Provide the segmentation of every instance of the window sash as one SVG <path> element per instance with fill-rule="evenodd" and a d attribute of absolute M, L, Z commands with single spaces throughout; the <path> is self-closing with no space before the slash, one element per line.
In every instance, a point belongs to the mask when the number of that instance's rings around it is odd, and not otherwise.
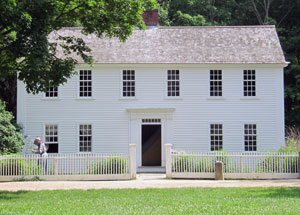
<path fill-rule="evenodd" d="M 91 152 L 92 150 L 92 125 L 90 124 L 80 124 L 79 127 L 79 151 L 82 152 Z"/>
<path fill-rule="evenodd" d="M 92 71 L 90 70 L 80 70 L 79 73 L 79 97 L 92 97 Z"/>
<path fill-rule="evenodd" d="M 211 97 L 218 96 L 222 96 L 222 70 L 210 70 L 210 95 Z"/>
<path fill-rule="evenodd" d="M 223 150 L 223 125 L 221 124 L 210 124 L 210 139 L 211 151 Z"/>
<path fill-rule="evenodd" d="M 58 144 L 58 125 L 54 124 L 46 124 L 45 127 L 45 144 Z"/>
<path fill-rule="evenodd" d="M 122 77 L 123 77 L 122 92 L 122 96 L 125 97 L 135 97 L 135 70 L 123 70 Z"/>
<path fill-rule="evenodd" d="M 167 73 L 168 78 L 167 85 L 167 96 L 170 97 L 179 97 L 180 95 L 180 74 L 179 70 L 168 70 Z"/>
<path fill-rule="evenodd" d="M 256 74 L 255 70 L 244 70 L 243 79 L 243 87 L 244 93 L 243 93 L 245 97 L 254 96 L 256 96 Z"/>
<path fill-rule="evenodd" d="M 45 97 L 49 97 L 50 98 L 54 97 L 58 97 L 58 87 L 49 87 L 47 91 L 45 93 Z"/>
<path fill-rule="evenodd" d="M 245 151 L 257 151 L 257 128 L 256 124 L 244 124 L 244 147 Z"/>

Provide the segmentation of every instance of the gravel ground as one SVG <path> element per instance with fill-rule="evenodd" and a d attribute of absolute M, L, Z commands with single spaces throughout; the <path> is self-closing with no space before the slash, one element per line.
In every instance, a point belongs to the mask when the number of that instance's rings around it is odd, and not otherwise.
<path fill-rule="evenodd" d="M 125 189 L 132 188 L 136 189 L 155 188 L 176 188 L 199 187 L 211 187 L 209 188 L 218 187 L 300 187 L 300 179 L 278 180 L 227 180 L 223 181 L 207 180 L 171 180 L 165 179 L 165 175 L 155 174 L 138 174 L 136 180 L 122 181 L 39 181 L 17 182 L 4 182 L 0 183 L 0 191 L 19 191 L 23 190 L 26 191 L 49 190 L 58 190 L 79 189 L 83 190 L 92 189 Z"/>

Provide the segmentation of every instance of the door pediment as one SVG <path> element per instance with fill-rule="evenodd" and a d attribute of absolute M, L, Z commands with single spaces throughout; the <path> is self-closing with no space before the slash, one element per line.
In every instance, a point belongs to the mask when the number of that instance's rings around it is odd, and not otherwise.
<path fill-rule="evenodd" d="M 126 111 L 132 113 L 168 113 L 173 112 L 175 111 L 175 107 L 167 106 L 129 106 L 131 107 L 126 107 Z"/>

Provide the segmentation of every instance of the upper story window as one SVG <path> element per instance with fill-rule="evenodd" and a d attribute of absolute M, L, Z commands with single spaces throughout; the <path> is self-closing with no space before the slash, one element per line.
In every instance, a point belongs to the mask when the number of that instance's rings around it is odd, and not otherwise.
<path fill-rule="evenodd" d="M 244 79 L 243 83 L 244 87 L 244 96 L 256 96 L 256 77 L 255 70 L 244 70 Z"/>
<path fill-rule="evenodd" d="M 90 70 L 80 70 L 79 75 L 79 97 L 92 97 L 92 71 Z"/>
<path fill-rule="evenodd" d="M 82 152 L 91 152 L 92 150 L 92 125 L 90 124 L 80 124 L 79 127 L 79 151 Z"/>
<path fill-rule="evenodd" d="M 47 91 L 45 93 L 45 97 L 49 98 L 53 98 L 58 97 L 58 87 L 49 87 Z"/>
<path fill-rule="evenodd" d="M 211 147 L 211 151 L 215 151 L 222 150 L 223 148 L 223 125 L 221 124 L 211 124 L 210 127 L 210 137 Z"/>
<path fill-rule="evenodd" d="M 244 137 L 245 151 L 257 151 L 257 128 L 256 124 L 245 124 L 244 127 Z"/>
<path fill-rule="evenodd" d="M 222 70 L 210 70 L 210 96 L 222 96 Z"/>
<path fill-rule="evenodd" d="M 180 77 L 179 70 L 169 70 L 167 71 L 168 75 L 168 84 L 167 93 L 168 97 L 179 97 L 180 95 Z"/>
<path fill-rule="evenodd" d="M 123 97 L 135 97 L 135 70 L 123 70 L 123 89 L 122 93 Z"/>
<path fill-rule="evenodd" d="M 47 152 L 50 153 L 58 153 L 58 125 L 56 124 L 46 124 L 45 127 L 45 144 L 46 144 L 48 148 Z"/>

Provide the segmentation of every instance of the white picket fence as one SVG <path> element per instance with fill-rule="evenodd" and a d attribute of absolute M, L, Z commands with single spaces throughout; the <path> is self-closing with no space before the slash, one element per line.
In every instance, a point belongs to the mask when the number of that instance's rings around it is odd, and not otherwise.
<path fill-rule="evenodd" d="M 130 145 L 130 154 L 112 153 L 114 154 L 49 154 L 47 158 L 40 157 L 39 155 L 6 155 L 0 156 L 0 181 L 9 181 L 27 179 L 32 179 L 36 177 L 42 180 L 126 180 L 135 178 L 136 173 L 135 160 L 135 145 Z"/>
<path fill-rule="evenodd" d="M 166 152 L 170 153 L 166 155 L 166 161 L 172 164 L 166 164 L 167 172 L 167 177 L 172 178 L 215 178 L 215 165 L 216 161 L 222 161 L 224 164 L 224 177 L 228 179 L 277 179 L 300 178 L 300 158 L 299 153 L 273 153 L 251 152 L 247 153 L 243 152 L 233 152 L 229 153 L 213 152 L 191 152 L 177 151 L 166 148 Z"/>

